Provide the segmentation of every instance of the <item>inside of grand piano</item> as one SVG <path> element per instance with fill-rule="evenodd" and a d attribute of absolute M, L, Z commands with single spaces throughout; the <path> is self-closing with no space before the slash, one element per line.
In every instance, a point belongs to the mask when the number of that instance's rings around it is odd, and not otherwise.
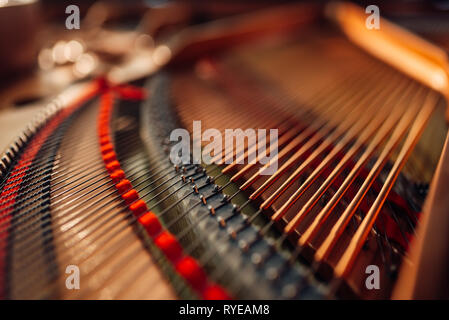
<path fill-rule="evenodd" d="M 409 262 L 409 251 L 423 216 L 423 207 L 442 152 L 447 133 L 447 102 L 443 94 L 402 72 L 353 43 L 335 23 L 318 14 L 316 19 L 287 35 L 269 35 L 218 51 L 212 51 L 162 67 L 150 75 L 119 85 L 98 76 L 75 85 L 75 103 L 65 104 L 63 99 L 56 100 L 3 156 L 0 190 L 0 298 L 171 299 L 175 298 L 236 299 L 391 299 L 402 265 Z M 180 142 L 172 137 L 174 130 L 184 129 L 195 140 L 195 121 L 201 122 L 199 141 L 190 141 L 206 148 L 212 139 L 200 134 L 211 128 L 221 140 L 221 156 L 212 153 L 213 163 L 194 163 L 192 151 L 182 163 L 173 163 L 173 149 Z M 238 129 L 277 129 L 277 135 L 259 143 L 245 138 L 243 150 L 224 148 L 226 131 Z M 245 161 L 262 146 L 275 153 L 276 169 L 267 176 L 259 170 L 273 163 Z M 79 290 L 66 290 L 67 266 L 79 266 L 82 282 Z M 369 265 L 380 269 L 380 285 L 373 290 L 367 283 Z"/>

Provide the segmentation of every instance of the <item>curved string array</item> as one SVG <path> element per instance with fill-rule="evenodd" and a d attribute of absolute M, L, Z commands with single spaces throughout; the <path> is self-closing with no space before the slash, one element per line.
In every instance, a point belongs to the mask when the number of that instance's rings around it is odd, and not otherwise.
<path fill-rule="evenodd" d="M 109 124 L 113 107 L 114 92 L 106 88 L 106 92 L 101 95 L 101 104 L 98 117 L 98 136 L 103 160 L 112 180 L 115 184 L 116 189 L 140 225 L 144 227 L 156 246 L 163 252 L 168 260 L 173 264 L 175 269 L 178 273 L 197 293 L 201 297 L 205 299 L 229 299 L 230 297 L 222 287 L 214 283 L 209 281 L 207 275 L 194 258 L 184 253 L 182 247 L 174 235 L 164 228 L 156 214 L 148 210 L 147 204 L 140 198 L 138 193 L 133 187 L 131 183 L 126 177 L 125 172 L 120 168 L 120 164 L 117 158 L 111 138 Z M 120 97 L 131 98 L 136 98 L 135 94 L 124 94 L 122 89 Z M 137 96 L 139 98 L 144 98 L 143 94 Z"/>

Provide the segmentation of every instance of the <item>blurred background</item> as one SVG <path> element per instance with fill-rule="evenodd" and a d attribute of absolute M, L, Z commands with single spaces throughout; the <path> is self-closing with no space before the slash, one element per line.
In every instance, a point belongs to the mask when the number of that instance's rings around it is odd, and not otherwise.
<path fill-rule="evenodd" d="M 180 1 L 157 0 L 103 1 L 82 0 L 72 1 L 42 0 L 0 0 L 0 126 L 1 130 L 0 149 L 4 148 L 17 134 L 23 126 L 47 100 L 72 83 L 101 74 L 115 65 L 122 63 L 141 50 L 152 50 L 156 45 L 175 35 L 186 26 L 194 25 L 291 1 L 250 1 L 224 0 L 202 1 L 198 0 Z M 380 8 L 381 14 L 437 42 L 444 47 L 449 48 L 444 39 L 448 39 L 449 23 L 448 15 L 449 1 L 391 0 L 387 1 L 355 1 L 362 5 L 377 4 Z M 70 14 L 65 12 L 68 5 L 77 5 L 80 11 L 80 29 L 67 30 L 65 23 Z M 320 1 L 311 1 L 316 5 Z"/>

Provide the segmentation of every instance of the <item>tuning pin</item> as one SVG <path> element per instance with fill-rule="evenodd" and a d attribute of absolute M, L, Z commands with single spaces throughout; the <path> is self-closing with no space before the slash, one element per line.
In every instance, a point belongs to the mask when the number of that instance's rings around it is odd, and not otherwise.
<path fill-rule="evenodd" d="M 223 217 L 219 217 L 217 218 L 219 225 L 223 228 L 227 227 L 226 226 L 226 221 Z"/>
<path fill-rule="evenodd" d="M 224 203 L 230 202 L 229 201 L 229 196 L 225 194 L 224 193 L 221 201 Z"/>
<path fill-rule="evenodd" d="M 205 168 L 202 167 L 198 165 L 195 166 L 195 171 L 196 173 L 200 173 L 205 172 Z"/>
<path fill-rule="evenodd" d="M 231 239 L 236 240 L 237 236 L 237 232 L 236 231 L 232 229 L 233 230 L 229 230 L 228 233 L 231 238 Z"/>

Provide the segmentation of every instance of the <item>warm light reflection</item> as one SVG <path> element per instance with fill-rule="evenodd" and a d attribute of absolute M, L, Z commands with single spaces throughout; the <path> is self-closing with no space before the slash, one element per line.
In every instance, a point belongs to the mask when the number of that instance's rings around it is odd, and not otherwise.
<path fill-rule="evenodd" d="M 446 54 L 439 48 L 392 24 L 385 20 L 381 21 L 381 29 L 373 31 L 369 30 L 365 27 L 365 17 L 364 12 L 354 5 L 344 3 L 332 6 L 332 10 L 329 10 L 330 14 L 334 16 L 344 31 L 351 40 L 378 58 L 388 63 L 417 80 L 447 96 L 449 89 L 449 80 L 447 76 L 449 65 Z"/>
<path fill-rule="evenodd" d="M 76 77 L 83 77 L 93 72 L 97 65 L 97 60 L 95 56 L 91 54 L 85 53 L 84 52 L 77 60 L 73 67 L 73 71 Z"/>
<path fill-rule="evenodd" d="M 84 51 L 84 47 L 83 46 L 80 42 L 75 40 L 70 40 L 65 46 L 64 50 L 64 54 L 66 59 L 71 62 L 75 62 L 81 55 Z"/>
<path fill-rule="evenodd" d="M 159 45 L 154 51 L 152 55 L 152 58 L 155 64 L 159 66 L 161 66 L 168 62 L 170 60 L 171 56 L 171 51 L 168 47 L 164 45 Z"/>
<path fill-rule="evenodd" d="M 66 42 L 64 41 L 58 41 L 54 46 L 52 51 L 52 55 L 53 59 L 56 64 L 63 64 L 67 62 L 67 59 L 65 53 Z"/>
<path fill-rule="evenodd" d="M 47 70 L 52 68 L 54 65 L 53 54 L 51 49 L 47 48 L 41 50 L 38 56 L 38 63 L 39 67 L 43 70 Z"/>

